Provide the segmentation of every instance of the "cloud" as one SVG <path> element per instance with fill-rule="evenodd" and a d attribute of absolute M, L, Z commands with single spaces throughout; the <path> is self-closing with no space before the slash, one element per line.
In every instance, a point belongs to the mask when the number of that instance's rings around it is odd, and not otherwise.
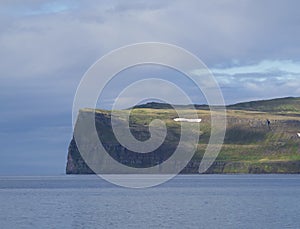
<path fill-rule="evenodd" d="M 248 65 L 236 66 L 225 68 L 212 68 L 211 71 L 216 74 L 236 75 L 239 74 L 265 74 L 270 73 L 268 74 L 276 73 L 274 74 L 283 73 L 296 74 L 300 75 L 300 61 L 296 62 L 291 60 L 264 60 L 260 62 L 255 64 Z"/>
<path fill-rule="evenodd" d="M 229 67 L 217 68 L 213 68 L 211 69 L 220 85 L 227 100 L 230 103 L 248 100 L 273 98 L 276 97 L 293 96 L 297 97 L 300 93 L 300 62 L 289 60 L 264 60 L 255 64 L 247 65 L 237 65 Z M 232 93 L 228 91 L 232 89 Z"/>
<path fill-rule="evenodd" d="M 1 64 L 2 77 L 9 76 L 29 77 L 55 74 L 60 71 L 68 72 L 71 68 L 82 66 L 86 68 L 102 55 L 111 50 L 130 43 L 145 41 L 161 41 L 180 45 L 194 53 L 210 66 L 225 63 L 234 59 L 239 59 L 244 63 L 255 62 L 265 59 L 299 59 L 299 47 L 298 43 L 300 34 L 298 25 L 299 17 L 297 10 L 300 4 L 296 1 L 289 1 L 285 3 L 269 1 L 255 2 L 245 0 L 240 2 L 234 1 L 221 2 L 217 1 L 191 1 L 187 3 L 179 1 L 154 2 L 144 1 L 134 1 L 130 3 L 115 1 L 110 2 L 104 1 L 96 4 L 86 1 L 78 1 L 75 6 L 73 1 L 45 2 L 37 3 L 36 1 L 14 4 L 8 3 L 4 4 L 7 13 L 2 17 L 7 23 L 2 23 L 0 37 L 1 56 L 4 61 Z M 15 17 L 14 10 L 20 12 Z"/>

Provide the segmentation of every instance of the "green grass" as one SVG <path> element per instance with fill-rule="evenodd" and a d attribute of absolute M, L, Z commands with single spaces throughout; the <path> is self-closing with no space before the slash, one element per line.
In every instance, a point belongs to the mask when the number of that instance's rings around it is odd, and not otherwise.
<path fill-rule="evenodd" d="M 228 120 L 226 134 L 224 141 L 224 146 L 219 157 L 225 160 L 258 160 L 265 157 L 265 155 L 272 155 L 272 159 L 276 158 L 275 154 L 280 158 L 282 154 L 293 159 L 298 158 L 299 154 L 299 139 L 295 137 L 298 130 L 296 126 L 286 124 L 285 121 L 292 120 L 300 121 L 300 118 L 292 116 L 285 116 L 261 112 L 243 111 L 227 110 Z M 155 109 L 143 108 L 141 109 L 134 109 L 130 115 L 130 123 L 132 130 L 136 131 L 137 135 L 139 130 L 147 131 L 148 124 L 155 119 L 159 119 L 164 121 L 172 134 L 178 136 L 180 133 L 180 123 L 173 121 L 173 118 L 177 117 L 175 110 L 163 109 Z M 198 110 L 198 116 L 204 120 L 200 123 L 200 130 L 202 134 L 199 143 L 203 144 L 207 144 L 210 136 L 210 115 L 209 111 L 204 111 Z M 265 120 L 270 118 L 271 122 L 271 130 L 267 127 Z M 192 111 L 190 110 L 182 110 L 187 118 Z M 130 112 L 128 111 L 118 111 L 121 112 Z"/>
<path fill-rule="evenodd" d="M 274 112 L 300 112 L 300 98 L 288 97 L 284 98 L 282 98 L 267 100 L 256 101 L 240 103 L 228 106 L 229 109 L 242 110 L 253 110 L 257 111 Z"/>

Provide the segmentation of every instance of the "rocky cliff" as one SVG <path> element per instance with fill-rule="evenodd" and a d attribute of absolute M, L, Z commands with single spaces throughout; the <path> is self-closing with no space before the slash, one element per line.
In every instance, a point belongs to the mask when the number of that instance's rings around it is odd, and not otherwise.
<path fill-rule="evenodd" d="M 286 98 L 278 100 L 262 101 L 234 105 L 228 107 L 227 114 L 227 128 L 224 143 L 221 151 L 216 160 L 206 173 L 300 173 L 300 138 L 297 134 L 300 130 L 300 110 L 299 106 L 300 102 L 300 98 Z M 176 148 L 180 137 L 180 125 L 174 122 L 172 118 L 176 117 L 176 113 L 166 105 L 152 104 L 136 107 L 131 114 L 130 119 L 130 130 L 135 137 L 141 141 L 145 141 L 150 137 L 148 125 L 153 119 L 159 119 L 164 120 L 167 124 L 167 135 L 162 145 L 154 151 L 146 154 L 141 154 L 130 151 L 118 143 L 112 131 L 110 111 L 97 110 L 95 114 L 95 122 L 99 139 L 107 152 L 109 152 L 110 156 L 123 164 L 137 168 L 157 165 L 169 158 Z M 198 116 L 202 119 L 200 131 L 201 135 L 199 141 L 197 150 L 193 158 L 180 173 L 198 173 L 198 168 L 206 148 L 210 135 L 210 111 L 204 106 L 198 106 Z M 66 174 L 89 174 L 94 173 L 87 165 L 78 150 L 74 137 L 70 143 L 68 151 L 68 158 L 66 170 Z M 91 110 L 82 110 L 79 115 L 79 119 L 86 114 L 91 112 Z M 180 106 L 180 109 L 185 109 L 188 114 L 189 107 Z M 262 110 L 265 106 L 266 110 Z"/>

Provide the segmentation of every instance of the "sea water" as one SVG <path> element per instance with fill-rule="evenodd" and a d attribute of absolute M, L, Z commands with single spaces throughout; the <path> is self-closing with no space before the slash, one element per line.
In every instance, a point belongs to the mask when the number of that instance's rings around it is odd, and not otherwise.
<path fill-rule="evenodd" d="M 96 176 L 90 175 L 70 176 L 34 177 L 0 177 L 0 228 L 300 228 L 300 175 L 180 175 L 168 182 L 152 188 L 142 189 L 136 189 L 122 188 L 111 184 Z"/>

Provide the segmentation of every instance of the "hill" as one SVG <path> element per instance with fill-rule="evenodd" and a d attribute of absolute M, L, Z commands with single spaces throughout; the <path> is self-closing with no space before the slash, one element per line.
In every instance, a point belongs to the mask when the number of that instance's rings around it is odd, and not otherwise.
<path fill-rule="evenodd" d="M 284 114 L 287 113 L 291 114 L 292 113 L 296 113 L 296 114 L 300 113 L 300 97 L 287 97 L 283 98 L 279 98 L 266 100 L 262 100 L 238 103 L 226 106 L 227 110 L 239 110 L 254 111 L 258 111 L 276 113 L 280 113 Z M 172 107 L 179 109 L 189 109 L 193 108 L 201 110 L 208 110 L 209 106 L 204 104 L 198 105 L 200 104 L 180 105 L 172 105 L 164 103 L 150 102 L 149 103 L 138 105 L 129 109 L 136 108 L 134 109 L 140 108 L 163 109 L 172 109 Z"/>
<path fill-rule="evenodd" d="M 300 98 L 291 97 L 288 97 L 284 98 L 280 98 L 268 100 L 253 101 L 249 102 L 239 103 L 232 105 L 227 106 L 227 109 L 242 110 L 255 111 L 259 111 L 276 113 L 280 113 L 284 114 L 288 113 L 288 114 L 292 113 L 299 114 L 300 112 Z"/>
<path fill-rule="evenodd" d="M 300 173 L 300 138 L 297 134 L 300 130 L 300 98 L 282 98 L 277 99 L 248 102 L 227 106 L 227 128 L 223 146 L 219 155 L 214 163 L 206 173 Z M 159 164 L 167 159 L 174 151 L 178 143 L 180 136 L 180 124 L 173 121 L 177 114 L 168 104 L 150 103 L 135 107 L 131 112 L 130 117 L 130 129 L 133 135 L 139 140 L 144 141 L 150 137 L 148 128 L 148 124 L 154 119 L 159 119 L 165 122 L 168 130 L 166 138 L 163 144 L 156 150 L 145 155 L 132 152 L 119 144 L 112 131 L 110 122 L 111 112 L 103 110 L 96 110 L 96 125 L 99 137 L 102 143 L 112 157 L 124 164 L 136 167 L 147 167 Z M 182 171 L 182 173 L 197 173 L 199 165 L 205 151 L 210 135 L 210 112 L 205 105 L 196 106 L 198 115 L 202 120 L 200 124 L 200 137 L 197 150 L 193 158 Z M 86 164 L 79 153 L 74 138 L 69 145 L 68 160 L 66 171 L 69 174 L 76 174 L 93 173 Z M 186 106 L 178 106 L 188 118 L 191 104 Z M 88 109 L 84 109 L 80 111 L 79 117 L 93 113 Z M 120 112 L 130 112 L 129 110 L 119 111 Z M 270 122 L 268 126 L 267 119 Z"/>

